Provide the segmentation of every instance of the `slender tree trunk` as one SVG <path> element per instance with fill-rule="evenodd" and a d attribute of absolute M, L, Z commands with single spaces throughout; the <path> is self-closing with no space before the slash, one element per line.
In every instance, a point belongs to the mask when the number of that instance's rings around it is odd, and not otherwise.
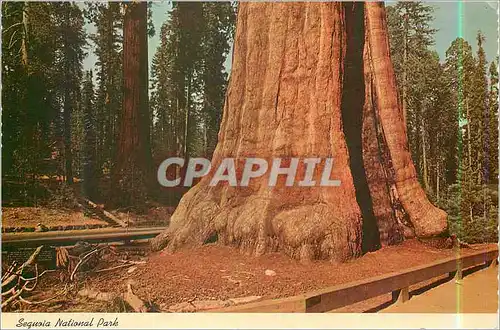
<path fill-rule="evenodd" d="M 176 148 L 175 153 L 176 151 L 177 156 L 181 157 L 183 154 L 183 146 L 181 136 L 181 120 L 180 101 L 178 96 L 176 99 L 176 104 L 175 121 L 174 119 L 175 125 L 175 136 Z M 180 177 L 181 169 L 180 167 L 176 167 L 176 177 Z"/>
<path fill-rule="evenodd" d="M 70 91 L 66 90 L 64 99 L 64 114 L 63 112 L 64 120 L 64 139 L 65 161 L 65 168 L 66 182 L 69 184 L 73 184 L 73 176 L 72 163 L 73 157 L 72 157 L 71 134 L 71 112 L 72 108 L 70 102 Z"/>
<path fill-rule="evenodd" d="M 423 177 L 424 187 L 427 192 L 429 189 L 428 167 L 427 161 L 427 157 L 426 148 L 427 150 L 425 135 L 425 123 L 423 119 L 422 120 L 421 133 L 422 149 L 422 153 L 423 173 Z"/>
<path fill-rule="evenodd" d="M 66 181 L 69 184 L 73 184 L 73 168 L 72 164 L 73 160 L 72 154 L 71 131 L 71 118 L 73 105 L 72 101 L 70 88 L 74 87 L 69 82 L 73 80 L 72 74 L 70 68 L 70 61 L 72 61 L 69 46 L 69 42 L 67 34 L 69 29 L 69 13 L 67 13 L 65 19 L 64 50 L 64 74 L 68 83 L 64 88 L 63 122 L 64 138 L 65 169 Z"/>
<path fill-rule="evenodd" d="M 96 159 L 96 137 L 95 126 L 96 128 L 95 112 L 93 100 L 92 72 L 87 74 L 87 75 L 84 87 L 85 97 L 86 97 L 84 106 L 84 147 L 83 182 L 84 194 L 91 200 L 95 200 L 97 193 L 97 182 Z"/>
<path fill-rule="evenodd" d="M 398 104 L 397 87 L 390 57 L 384 5 L 380 3 L 305 2 L 301 3 L 256 3 L 242 2 L 239 7 L 232 69 L 217 146 L 214 153 L 211 172 L 185 194 L 172 218 L 170 228 L 152 240 L 152 248 L 175 250 L 182 246 L 198 246 L 215 236 L 220 243 L 239 247 L 243 251 L 257 255 L 268 252 L 282 251 L 297 259 L 330 259 L 343 261 L 384 244 L 392 244 L 402 241 L 403 229 L 396 216 L 395 209 L 401 207 L 415 235 L 425 238 L 440 235 L 446 228 L 446 213 L 431 204 L 419 184 L 409 151 L 403 115 Z M 249 187 L 235 187 L 222 183 L 210 187 L 212 176 L 224 158 L 235 158 L 236 173 L 240 173 L 246 157 L 258 157 L 269 161 L 280 156 L 289 166 L 291 157 L 306 158 L 313 157 L 334 158 L 331 178 L 342 181 L 340 186 L 286 186 L 286 177 L 279 176 L 276 186 L 268 187 L 269 172 L 251 180 Z M 318 184 L 324 165 L 320 164 L 312 177 Z M 305 165 L 299 163 L 295 178 L 304 178 Z"/>
<path fill-rule="evenodd" d="M 203 127 L 203 148 L 205 156 L 208 156 L 209 152 L 208 147 L 208 128 L 207 130 L 208 121 L 206 118 Z"/>
<path fill-rule="evenodd" d="M 188 147 L 189 123 L 190 111 L 191 103 L 191 87 L 192 83 L 191 72 L 189 72 L 187 78 L 188 82 L 186 96 L 186 106 L 185 110 L 184 127 L 184 146 L 183 153 L 184 157 L 188 157 Z"/>
<path fill-rule="evenodd" d="M 28 2 L 24 2 L 23 10 L 22 15 L 22 21 L 23 29 L 21 45 L 21 52 L 22 62 L 24 67 L 27 68 L 29 63 L 28 50 L 27 42 L 28 30 L 28 12 L 27 14 L 28 6 Z"/>
<path fill-rule="evenodd" d="M 440 200 L 440 176 L 439 174 L 440 169 L 439 165 L 440 165 L 439 159 L 436 165 L 436 196 L 438 203 Z"/>
<path fill-rule="evenodd" d="M 468 166 L 471 171 L 472 169 L 472 159 L 471 140 L 471 132 L 470 128 L 471 128 L 470 122 L 471 120 L 469 112 L 469 108 L 468 99 L 466 101 L 466 106 L 467 126 L 467 138 L 468 158 Z"/>

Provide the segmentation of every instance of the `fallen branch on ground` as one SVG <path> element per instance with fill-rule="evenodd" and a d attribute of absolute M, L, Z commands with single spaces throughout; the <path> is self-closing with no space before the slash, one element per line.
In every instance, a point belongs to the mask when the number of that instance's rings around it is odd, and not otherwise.
<path fill-rule="evenodd" d="M 133 283 L 129 282 L 127 284 L 127 291 L 124 295 L 124 299 L 132 308 L 135 312 L 139 312 L 143 313 L 144 312 L 148 312 L 148 309 L 142 300 L 137 296 L 133 293 L 132 284 Z"/>
<path fill-rule="evenodd" d="M 104 250 L 108 248 L 108 246 L 102 246 L 104 247 L 97 248 L 91 251 L 86 253 L 79 261 L 73 270 L 70 276 L 70 281 L 74 281 L 75 276 L 79 268 L 89 260 L 91 256 L 95 255 L 95 254 Z"/>
<path fill-rule="evenodd" d="M 43 247 L 44 246 L 39 246 L 28 259 L 15 273 L 10 276 L 4 281 L 2 281 L 2 289 L 6 286 L 10 284 L 21 276 L 25 268 L 33 264 L 41 251 Z"/>
<path fill-rule="evenodd" d="M 106 217 L 110 219 L 116 223 L 123 227 L 127 227 L 129 225 L 122 220 L 118 218 L 112 214 L 108 212 L 95 203 L 87 199 L 83 199 L 82 197 L 83 202 L 89 205 L 90 206 L 95 210 L 99 211 L 100 212 Z"/>
<path fill-rule="evenodd" d="M 102 269 L 94 271 L 94 273 L 98 273 L 108 271 L 114 270 L 122 268 L 128 267 L 132 266 L 129 264 L 125 264 L 123 265 L 119 265 L 117 266 L 104 269 Z"/>
<path fill-rule="evenodd" d="M 6 307 L 11 303 L 15 301 L 21 294 L 23 291 L 23 289 L 22 289 L 18 291 L 14 290 L 14 294 L 2 303 L 1 307 L 2 309 Z"/>
<path fill-rule="evenodd" d="M 56 270 L 46 270 L 40 273 L 38 267 L 36 260 L 41 251 L 44 246 L 39 246 L 32 254 L 21 266 L 16 268 L 17 263 L 13 263 L 9 268 L 9 275 L 5 276 L 2 282 L 2 298 L 6 298 L 1 305 L 2 309 L 10 305 L 15 302 L 26 302 L 27 300 L 22 297 L 22 294 L 26 292 L 31 292 L 35 290 L 39 282 L 39 279 L 46 274 Z M 35 277 L 27 277 L 23 276 L 24 270 L 29 266 L 34 266 Z"/>
<path fill-rule="evenodd" d="M 2 280 L 1 278 L 2 284 L 5 279 L 6 279 L 8 275 L 14 274 L 14 270 L 17 265 L 17 261 L 14 261 L 11 265 L 2 276 Z"/>
<path fill-rule="evenodd" d="M 65 289 L 63 290 L 51 297 L 40 301 L 34 302 L 30 301 L 19 296 L 19 300 L 29 305 L 37 305 L 49 302 L 62 295 L 68 292 L 68 291 L 69 290 Z"/>
<path fill-rule="evenodd" d="M 139 261 L 125 260 L 121 259 L 117 261 L 119 261 L 119 262 L 132 264 L 135 265 L 146 264 L 146 261 Z"/>

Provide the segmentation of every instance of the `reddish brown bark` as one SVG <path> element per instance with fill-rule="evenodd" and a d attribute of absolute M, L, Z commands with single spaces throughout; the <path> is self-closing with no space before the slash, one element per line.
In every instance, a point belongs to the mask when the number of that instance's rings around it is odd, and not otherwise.
<path fill-rule="evenodd" d="M 389 42 L 383 4 L 377 3 L 366 3 L 366 20 L 368 36 L 367 46 L 370 50 L 369 57 L 364 61 L 371 64 L 373 81 L 375 86 L 377 105 L 386 142 L 395 174 L 397 193 L 404 209 L 408 215 L 411 223 L 415 230 L 415 234 L 420 237 L 426 237 L 436 235 L 446 231 L 446 213 L 432 205 L 426 196 L 417 179 L 416 171 L 412 161 L 407 139 L 406 129 L 402 111 L 400 111 L 396 92 L 397 88 L 394 72 L 390 59 L 389 48 Z"/>
<path fill-rule="evenodd" d="M 249 253 L 258 254 L 274 251 L 282 251 L 295 258 L 308 259 L 322 258 L 343 261 L 384 244 L 391 244 L 403 240 L 404 220 L 421 237 L 440 235 L 446 228 L 446 214 L 432 206 L 419 186 L 409 152 L 401 112 L 397 103 L 397 92 L 390 60 L 383 4 L 377 3 L 240 3 L 231 76 L 218 143 L 212 162 L 212 169 L 217 168 L 223 158 L 236 157 L 238 173 L 246 156 L 264 158 L 270 163 L 272 158 L 309 157 L 334 158 L 334 164 L 331 177 L 342 181 L 339 187 L 285 187 L 285 177 L 279 177 L 277 187 L 268 187 L 269 172 L 261 178 L 250 180 L 250 187 L 208 186 L 211 175 L 204 178 L 184 196 L 171 220 L 171 227 L 152 241 L 153 249 L 160 249 L 166 246 L 172 251 L 183 245 L 196 246 L 217 234 L 219 243 L 234 245 Z M 296 182 L 304 177 L 304 166 L 299 166 Z M 315 180 L 320 181 L 322 166 L 316 172 Z"/>
<path fill-rule="evenodd" d="M 124 205 L 135 205 L 141 203 L 147 194 L 148 186 L 151 182 L 151 159 L 149 135 L 148 88 L 147 22 L 147 2 L 130 2 L 125 5 L 124 28 L 123 58 L 124 92 L 122 113 L 120 119 L 120 126 L 116 166 L 114 176 L 115 189 L 120 189 L 114 193 L 116 203 Z"/>

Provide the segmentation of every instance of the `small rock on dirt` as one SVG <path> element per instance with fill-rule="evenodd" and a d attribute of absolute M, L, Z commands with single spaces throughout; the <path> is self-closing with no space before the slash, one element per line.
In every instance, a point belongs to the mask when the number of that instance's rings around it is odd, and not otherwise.
<path fill-rule="evenodd" d="M 273 270 L 268 269 L 266 270 L 265 271 L 265 275 L 270 276 L 276 276 L 276 272 Z"/>
<path fill-rule="evenodd" d="M 105 292 L 101 292 L 93 290 L 85 289 L 83 289 L 78 292 L 79 297 L 80 296 L 85 297 L 93 299 L 100 301 L 110 301 L 114 299 L 115 295 Z"/>

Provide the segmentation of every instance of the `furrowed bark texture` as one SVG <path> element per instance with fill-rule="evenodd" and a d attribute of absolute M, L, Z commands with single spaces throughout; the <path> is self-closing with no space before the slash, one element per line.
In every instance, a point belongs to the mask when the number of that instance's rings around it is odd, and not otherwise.
<path fill-rule="evenodd" d="M 115 192 L 114 197 L 116 205 L 134 205 L 143 204 L 147 191 L 147 187 L 151 185 L 151 159 L 149 135 L 148 88 L 147 35 L 147 2 L 130 2 L 125 5 L 124 25 L 123 70 L 123 88 L 124 92 L 123 105 L 120 121 L 117 161 L 114 171 L 114 186 Z"/>
<path fill-rule="evenodd" d="M 212 171 L 183 197 L 171 220 L 171 227 L 152 241 L 152 248 L 174 250 L 182 246 L 197 246 L 216 237 L 220 243 L 236 246 L 252 255 L 281 250 L 297 259 L 326 259 L 344 261 L 380 246 L 400 242 L 407 231 L 422 237 L 439 235 L 446 230 L 446 214 L 430 204 L 418 183 L 408 148 L 402 114 L 398 106 L 394 74 L 390 60 L 383 4 L 377 3 L 240 3 L 231 75 L 218 142 L 212 162 Z M 271 166 L 273 158 L 282 157 L 282 168 L 291 157 L 308 158 L 334 158 L 331 178 L 341 180 L 341 186 L 323 187 L 301 187 L 296 184 L 305 176 L 305 165 L 300 161 L 294 187 L 285 186 L 285 176 L 279 176 L 276 187 L 268 187 L 269 169 L 264 176 L 251 180 L 249 187 L 231 187 L 226 184 L 208 185 L 222 158 L 235 158 L 239 181 L 245 157 L 265 158 Z M 320 183 L 324 162 L 316 168 L 314 180 Z"/>
<path fill-rule="evenodd" d="M 429 237 L 439 235 L 447 229 L 446 214 L 443 210 L 434 207 L 427 198 L 417 179 L 417 175 L 409 150 L 403 114 L 399 107 L 397 96 L 397 87 L 393 68 L 390 60 L 388 35 L 383 4 L 377 3 L 365 3 L 366 13 L 366 30 L 368 34 L 368 40 L 369 58 L 365 58 L 365 63 L 369 63 L 372 67 L 372 74 L 376 95 L 376 102 L 385 137 L 386 144 L 389 151 L 391 166 L 394 170 L 396 193 L 414 228 L 417 237 Z"/>

